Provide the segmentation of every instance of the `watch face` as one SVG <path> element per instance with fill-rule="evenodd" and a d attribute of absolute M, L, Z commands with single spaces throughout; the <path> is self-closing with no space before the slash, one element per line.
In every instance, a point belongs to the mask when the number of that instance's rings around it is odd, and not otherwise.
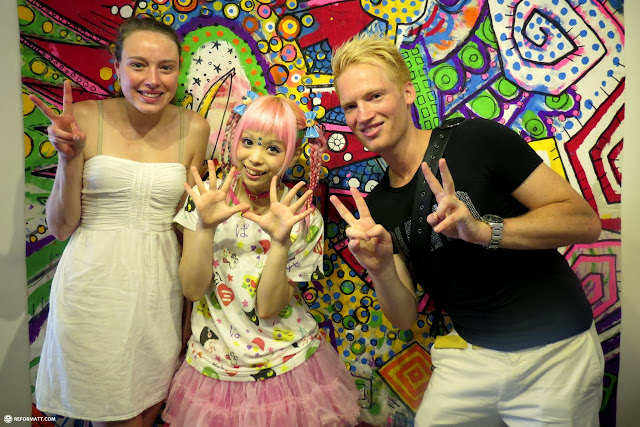
<path fill-rule="evenodd" d="M 503 222 L 503 218 L 499 217 L 500 216 L 489 214 L 487 214 L 483 216 L 483 218 L 484 220 L 490 223 L 501 223 Z"/>

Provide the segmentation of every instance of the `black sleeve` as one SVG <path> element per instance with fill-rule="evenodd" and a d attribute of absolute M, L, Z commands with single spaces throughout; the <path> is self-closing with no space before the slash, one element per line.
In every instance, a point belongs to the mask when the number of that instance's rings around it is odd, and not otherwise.
<path fill-rule="evenodd" d="M 525 180 L 543 161 L 521 136 L 511 129 L 494 121 L 483 119 L 473 119 L 465 122 L 461 127 L 467 138 L 475 143 L 482 152 L 478 153 L 478 157 L 486 162 L 488 172 L 496 185 L 509 194 L 522 184 Z"/>

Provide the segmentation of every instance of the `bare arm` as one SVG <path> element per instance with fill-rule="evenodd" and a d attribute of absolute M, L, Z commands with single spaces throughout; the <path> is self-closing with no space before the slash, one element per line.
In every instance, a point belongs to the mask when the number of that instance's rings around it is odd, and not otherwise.
<path fill-rule="evenodd" d="M 290 244 L 283 244 L 272 241 L 264 268 L 257 287 L 256 302 L 256 307 L 258 316 L 263 319 L 267 319 L 275 317 L 281 310 L 289 304 L 297 286 L 295 282 L 290 282 L 286 276 L 286 265 Z"/>
<path fill-rule="evenodd" d="M 189 172 L 194 165 L 199 172 L 202 171 L 205 155 L 210 134 L 210 125 L 201 115 L 186 109 L 185 114 L 189 114 L 190 117 L 187 137 L 185 142 L 186 146 L 186 152 L 184 158 L 185 166 Z M 187 174 L 187 183 L 191 188 L 196 184 L 192 174 Z M 187 194 L 186 191 L 178 204 L 178 209 L 183 206 Z"/>
<path fill-rule="evenodd" d="M 293 198 L 297 191 L 305 184 L 301 181 L 287 193 L 281 203 L 277 199 L 277 177 L 272 177 L 270 195 L 271 200 L 269 212 L 261 216 L 251 212 L 242 213 L 244 217 L 257 223 L 271 238 L 271 247 L 257 288 L 256 301 L 256 307 L 258 316 L 265 319 L 275 317 L 290 301 L 297 285 L 286 278 L 286 264 L 291 243 L 290 236 L 293 226 L 311 213 L 313 209 L 308 209 L 296 215 L 313 192 L 309 190 L 300 198 L 292 203 Z"/>
<path fill-rule="evenodd" d="M 213 248 L 215 228 L 198 228 L 195 232 L 185 228 L 183 235 L 183 251 L 179 269 L 179 273 L 185 297 L 191 301 L 196 301 L 200 300 L 210 286 L 213 272 L 212 268 Z"/>
<path fill-rule="evenodd" d="M 86 136 L 79 127 L 74 115 L 71 85 L 69 81 L 65 81 L 63 89 L 63 112 L 59 116 L 39 98 L 30 94 L 29 99 L 51 120 L 51 124 L 48 128 L 48 138 L 58 153 L 58 164 L 53 187 L 46 204 L 46 218 L 50 232 L 59 240 L 65 240 L 73 233 L 80 223 L 82 180 L 84 164 L 83 152 L 86 142 Z"/>
<path fill-rule="evenodd" d="M 217 182 L 213 163 L 210 159 L 208 163 L 210 182 L 210 187 L 206 188 L 200 177 L 198 170 L 195 166 L 190 169 L 199 192 L 195 191 L 185 183 L 185 189 L 194 202 L 198 213 L 198 222 L 195 231 L 184 229 L 183 252 L 180 264 L 179 273 L 183 288 L 183 294 L 192 301 L 199 301 L 210 286 L 212 275 L 213 245 L 216 227 L 235 213 L 248 209 L 248 204 L 241 204 L 234 206 L 227 206 L 225 200 L 231 184 L 232 178 L 235 174 L 235 167 L 231 169 L 221 188 L 217 190 Z"/>
<path fill-rule="evenodd" d="M 518 188 L 512 192 L 512 196 L 529 209 L 527 213 L 518 217 L 504 219 L 503 237 L 499 247 L 511 249 L 549 249 L 576 243 L 591 243 L 599 237 L 601 227 L 599 218 L 583 198 L 560 176 L 544 164 L 540 164 Z M 437 211 L 427 216 L 427 220 L 436 233 L 442 233 L 450 237 L 458 238 L 474 244 L 487 245 L 490 240 L 491 230 L 489 225 L 473 217 L 464 203 L 456 198 L 454 182 L 445 160 L 440 158 L 439 166 L 442 179 L 442 186 L 423 162 L 422 170 L 438 204 Z"/>
<path fill-rule="evenodd" d="M 543 163 L 534 170 L 529 176 L 511 195 L 530 210 L 525 214 L 518 217 L 505 219 L 504 224 L 502 247 L 514 249 L 530 249 L 555 248 L 577 243 L 592 243 L 598 239 L 601 231 L 601 222 L 594 210 L 589 205 L 563 178 Z"/>
<path fill-rule="evenodd" d="M 412 280 L 402 256 L 393 254 L 393 247 L 390 234 L 381 225 L 374 223 L 364 199 L 357 189 L 350 188 L 361 218 L 356 219 L 336 196 L 329 198 L 341 216 L 349 226 L 346 231 L 349 241 L 348 247 L 356 259 L 367 270 L 373 281 L 382 311 L 394 326 L 403 329 L 409 329 L 417 318 L 417 299 Z"/>
<path fill-rule="evenodd" d="M 374 285 L 379 303 L 383 313 L 394 326 L 401 329 L 410 329 L 418 317 L 418 303 L 413 282 L 405 262 L 402 256 L 398 254 L 393 254 L 393 264 L 385 264 L 380 270 L 368 271 Z"/>

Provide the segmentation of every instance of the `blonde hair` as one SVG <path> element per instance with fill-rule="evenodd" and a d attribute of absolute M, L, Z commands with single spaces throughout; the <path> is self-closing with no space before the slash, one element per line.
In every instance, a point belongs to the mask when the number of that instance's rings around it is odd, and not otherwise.
<path fill-rule="evenodd" d="M 353 65 L 364 64 L 379 66 L 391 80 L 399 86 L 411 81 L 411 75 L 402 55 L 393 43 L 387 38 L 380 34 L 357 34 L 334 50 L 332 61 L 332 70 L 334 77 L 334 87 L 338 79 L 347 68 Z"/>

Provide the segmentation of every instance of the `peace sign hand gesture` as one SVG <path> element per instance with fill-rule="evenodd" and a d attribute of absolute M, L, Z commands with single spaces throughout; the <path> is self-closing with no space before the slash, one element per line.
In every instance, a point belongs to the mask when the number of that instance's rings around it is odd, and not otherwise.
<path fill-rule="evenodd" d="M 337 210 L 340 216 L 346 221 L 349 226 L 346 230 L 346 234 L 349 239 L 348 248 L 360 264 L 371 273 L 375 274 L 385 266 L 393 263 L 393 247 L 390 233 L 382 225 L 376 224 L 371 215 L 364 198 L 358 190 L 352 187 L 350 191 L 355 202 L 359 213 L 359 219 L 356 219 L 336 196 L 331 196 L 330 200 Z"/>
<path fill-rule="evenodd" d="M 467 242 L 479 244 L 485 244 L 481 237 L 481 228 L 484 224 L 482 221 L 473 217 L 466 204 L 458 199 L 456 195 L 455 186 L 452 176 L 444 158 L 439 160 L 439 168 L 442 179 L 442 186 L 433 174 L 427 164 L 423 162 L 421 168 L 427 182 L 436 199 L 437 205 L 436 212 L 432 213 L 427 216 L 427 222 L 433 227 L 433 231 L 452 238 L 461 239 Z"/>
<path fill-rule="evenodd" d="M 28 97 L 52 123 L 47 127 L 49 140 L 57 151 L 60 157 L 70 160 L 82 154 L 86 143 L 86 136 L 79 127 L 75 119 L 73 112 L 73 103 L 71 85 L 69 81 L 65 80 L 63 84 L 63 112 L 59 115 L 57 114 L 38 97 L 32 94 Z"/>
<path fill-rule="evenodd" d="M 312 190 L 307 190 L 299 199 L 292 203 L 292 201 L 297 191 L 304 187 L 304 182 L 299 182 L 283 197 L 282 202 L 278 201 L 277 192 L 277 183 L 278 177 L 274 176 L 271 181 L 270 190 L 270 208 L 268 212 L 263 215 L 259 215 L 253 212 L 248 211 L 242 214 L 244 217 L 256 223 L 266 232 L 270 235 L 272 242 L 276 242 L 284 246 L 289 245 L 291 231 L 294 225 L 305 218 L 314 211 L 312 207 L 302 212 L 297 214 L 307 200 L 312 194 Z"/>
<path fill-rule="evenodd" d="M 249 205 L 245 203 L 229 206 L 226 202 L 226 198 L 232 181 L 236 171 L 235 167 L 231 168 L 221 187 L 217 189 L 217 181 L 215 168 L 212 160 L 208 160 L 209 182 L 209 188 L 207 188 L 201 179 L 196 166 L 191 166 L 191 172 L 198 190 L 198 193 L 186 183 L 184 183 L 184 188 L 195 204 L 198 214 L 198 226 L 200 229 L 215 228 L 234 214 L 249 209 Z"/>

